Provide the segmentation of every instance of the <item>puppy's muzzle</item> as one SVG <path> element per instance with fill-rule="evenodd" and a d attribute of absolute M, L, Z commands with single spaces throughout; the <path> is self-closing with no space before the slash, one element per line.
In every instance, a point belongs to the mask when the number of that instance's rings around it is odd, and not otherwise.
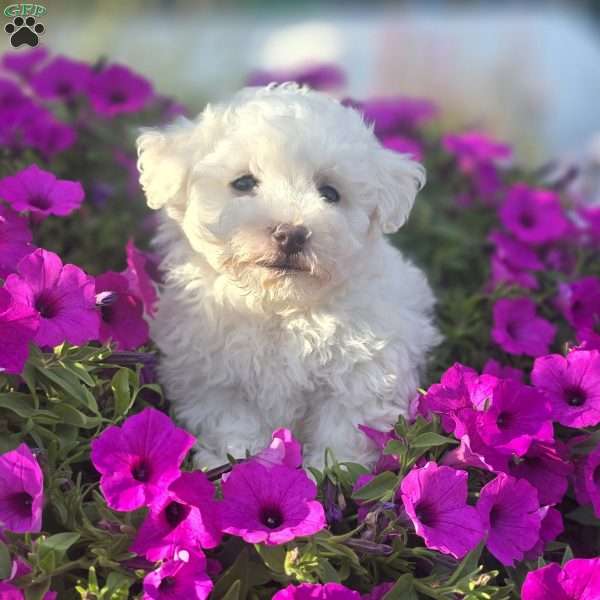
<path fill-rule="evenodd" d="M 288 256 L 302 252 L 307 241 L 310 237 L 311 233 L 305 226 L 299 225 L 293 225 L 286 223 L 282 223 L 275 227 L 271 235 L 277 246 L 282 253 Z"/>

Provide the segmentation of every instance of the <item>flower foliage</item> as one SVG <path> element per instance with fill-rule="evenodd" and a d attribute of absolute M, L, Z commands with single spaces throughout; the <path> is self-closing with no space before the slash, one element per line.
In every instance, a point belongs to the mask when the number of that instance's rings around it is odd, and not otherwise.
<path fill-rule="evenodd" d="M 598 211 L 560 181 L 551 186 L 512 162 L 513 148 L 481 131 L 440 132 L 437 106 L 428 100 L 415 98 L 344 99 L 363 114 L 385 147 L 424 160 L 430 179 L 407 224 L 391 241 L 425 268 L 438 297 L 438 320 L 445 339 L 433 355 L 411 418 L 400 417 L 390 432 L 359 425 L 380 453 L 375 466 L 339 462 L 329 453 L 322 471 L 302 466 L 302 446 L 289 430 L 277 429 L 263 451 L 205 473 L 192 466 L 194 438 L 174 423 L 155 377 L 156 355 L 147 327 L 155 312 L 159 274 L 154 256 L 142 250 L 154 226 L 136 186 L 132 134 L 136 126 L 171 119 L 182 107 L 156 94 L 150 81 L 124 66 L 101 62 L 91 65 L 38 48 L 4 55 L 0 75 L 0 421 L 0 597 L 9 599 L 102 598 L 266 600 L 270 598 L 489 600 L 589 600 L 600 597 L 600 280 Z M 316 66 L 288 73 L 254 73 L 250 82 L 293 78 L 312 86 L 340 91 L 346 77 L 335 65 Z"/>

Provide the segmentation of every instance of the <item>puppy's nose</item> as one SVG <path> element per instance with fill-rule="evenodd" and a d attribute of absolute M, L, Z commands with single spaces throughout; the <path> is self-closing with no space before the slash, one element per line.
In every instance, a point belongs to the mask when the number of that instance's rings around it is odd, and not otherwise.
<path fill-rule="evenodd" d="M 310 231 L 305 227 L 301 225 L 293 225 L 285 223 L 281 223 L 272 231 L 272 237 L 276 242 L 280 249 L 287 255 L 298 253 L 302 250 L 306 242 L 310 236 Z"/>

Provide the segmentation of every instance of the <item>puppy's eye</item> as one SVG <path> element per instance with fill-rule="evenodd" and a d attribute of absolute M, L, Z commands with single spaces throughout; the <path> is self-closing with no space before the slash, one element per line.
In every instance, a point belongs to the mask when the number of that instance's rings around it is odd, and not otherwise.
<path fill-rule="evenodd" d="M 323 200 L 329 203 L 335 203 L 339 202 L 340 198 L 339 192 L 333 187 L 329 185 L 323 185 L 318 190 Z"/>
<path fill-rule="evenodd" d="M 238 178 L 230 183 L 230 186 L 236 190 L 242 192 L 248 192 L 255 188 L 258 184 L 258 180 L 254 176 L 250 174 L 246 174 Z"/>

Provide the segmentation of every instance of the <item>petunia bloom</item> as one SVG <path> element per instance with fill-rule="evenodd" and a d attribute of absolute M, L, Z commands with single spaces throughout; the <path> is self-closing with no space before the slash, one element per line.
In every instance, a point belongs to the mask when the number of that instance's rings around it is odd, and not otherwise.
<path fill-rule="evenodd" d="M 400 489 L 402 501 L 405 509 L 415 528 L 416 534 L 423 538 L 427 547 L 460 559 L 476 546 L 483 537 L 483 530 L 480 518 L 475 508 L 467 504 L 467 473 L 445 466 L 438 466 L 433 462 L 428 462 L 424 467 L 415 469 L 409 472 L 402 481 Z"/>
<path fill-rule="evenodd" d="M 36 72 L 30 79 L 30 84 L 39 97 L 46 99 L 68 101 L 85 92 L 93 72 L 90 66 L 86 63 L 68 58 L 64 56 L 57 56 Z"/>
<path fill-rule="evenodd" d="M 553 412 L 553 418 L 563 425 L 576 428 L 581 428 L 597 425 L 600 421 L 600 351 L 572 350 L 566 357 L 556 354 L 548 355 L 536 359 L 531 375 L 532 383 L 545 393 L 551 403 Z"/>
<path fill-rule="evenodd" d="M 354 591 L 339 583 L 332 583 L 318 584 L 304 583 L 297 586 L 291 584 L 274 594 L 272 600 L 360 600 L 361 596 L 358 592 Z"/>
<path fill-rule="evenodd" d="M 168 486 L 179 477 L 181 464 L 187 453 L 195 442 L 195 437 L 177 427 L 167 415 L 153 408 L 146 408 L 141 412 L 126 419 L 121 427 L 110 426 L 97 438 L 91 442 L 91 459 L 94 466 L 101 474 L 100 486 L 109 506 L 113 509 L 127 511 L 150 505 L 165 494 Z"/>
<path fill-rule="evenodd" d="M 524 373 L 520 369 L 501 364 L 497 361 L 493 359 L 488 359 L 484 365 L 482 373 L 494 376 L 500 379 L 511 379 L 522 383 L 524 379 Z"/>
<path fill-rule="evenodd" d="M 542 519 L 540 527 L 540 539 L 532 548 L 525 553 L 524 560 L 536 560 L 543 555 L 547 545 L 558 537 L 564 530 L 564 525 L 561 512 L 553 507 L 545 506 L 541 508 Z"/>
<path fill-rule="evenodd" d="M 9 583 L 0 580 L 0 597 L 3 600 L 24 600 L 25 597 L 23 591 Z"/>
<path fill-rule="evenodd" d="M 515 452 L 519 456 L 525 453 L 533 440 L 549 441 L 553 439 L 550 404 L 545 397 L 539 390 L 512 380 L 500 380 L 494 388 L 487 407 L 477 413 L 476 425 L 482 439 L 487 445 L 502 450 L 509 450 Z"/>
<path fill-rule="evenodd" d="M 577 501 L 581 504 L 591 504 L 596 515 L 600 517 L 600 445 L 598 447 L 578 462 L 575 480 L 575 489 Z"/>
<path fill-rule="evenodd" d="M 600 349 L 600 278 L 589 276 L 570 283 L 560 283 L 557 304 L 567 320 L 576 331 L 577 340 L 586 344 L 586 348 L 593 349 Z"/>
<path fill-rule="evenodd" d="M 26 50 L 21 49 L 15 52 L 4 53 L 2 57 L 2 65 L 5 69 L 14 73 L 25 79 L 29 79 L 33 73 L 48 56 L 48 51 L 43 45 Z"/>
<path fill-rule="evenodd" d="M 416 141 L 408 137 L 399 135 L 393 135 L 383 138 L 382 143 L 383 146 L 388 149 L 401 154 L 409 154 L 413 160 L 422 161 L 424 156 L 424 151 L 422 146 Z"/>
<path fill-rule="evenodd" d="M 144 593 L 141 600 L 179 600 L 183 598 L 191 600 L 205 600 L 212 590 L 213 584 L 206 571 L 206 560 L 204 555 L 200 550 L 189 551 L 184 549 L 178 551 L 173 559 L 164 562 L 155 570 L 151 572 L 144 578 L 143 587 Z"/>
<path fill-rule="evenodd" d="M 99 316 L 95 304 L 94 281 L 76 266 L 68 264 L 63 266 L 62 262 L 56 254 L 42 249 L 38 249 L 21 260 L 15 273 L 8 276 L 4 287 L 12 296 L 15 301 L 34 309 L 40 317 L 40 324 L 34 339 L 38 345 L 54 347 L 66 340 L 75 345 L 81 345 L 98 338 Z"/>
<path fill-rule="evenodd" d="M 567 562 L 562 569 L 557 563 L 551 563 L 539 569 L 528 573 L 521 590 L 521 600 L 595 600 L 600 597 L 600 557 L 591 559 L 573 559 Z"/>
<path fill-rule="evenodd" d="M 10 373 L 21 373 L 23 369 L 29 353 L 29 344 L 34 338 L 40 325 L 40 317 L 34 309 L 27 305 L 16 301 L 4 288 L 0 288 L 0 338 L 2 342 L 0 346 L 0 368 Z"/>
<path fill-rule="evenodd" d="M 43 474 L 37 461 L 26 444 L 22 444 L 15 449 L 0 456 L 0 529 L 6 529 L 16 533 L 37 532 L 41 531 L 43 500 Z"/>
<path fill-rule="evenodd" d="M 134 350 L 148 341 L 149 330 L 147 322 L 143 319 L 143 305 L 140 299 L 129 293 L 129 283 L 123 275 L 112 272 L 108 272 L 95 278 L 95 288 L 97 299 L 100 294 L 104 294 L 105 300 L 99 302 L 101 318 L 99 334 L 99 340 L 104 343 L 110 340 L 114 341 L 118 350 Z"/>
<path fill-rule="evenodd" d="M 272 440 L 269 446 L 256 455 L 255 460 L 268 467 L 275 465 L 283 465 L 292 468 L 297 468 L 301 466 L 302 462 L 302 453 L 301 444 L 294 437 L 291 431 L 282 427 L 273 432 L 272 436 Z"/>
<path fill-rule="evenodd" d="M 144 308 L 149 317 L 153 317 L 156 311 L 156 306 L 158 298 L 157 292 L 151 276 L 152 258 L 148 253 L 143 252 L 136 247 L 131 239 L 127 242 L 126 249 L 126 255 L 127 267 L 123 274 L 128 280 L 131 293 L 141 299 L 144 305 Z"/>
<path fill-rule="evenodd" d="M 323 506 L 316 500 L 317 488 L 303 470 L 276 465 L 268 468 L 253 460 L 248 462 L 236 465 L 222 485 L 223 492 L 222 517 L 223 532 L 242 537 L 247 543 L 264 543 L 268 545 L 282 544 L 300 536 L 312 535 L 325 527 L 326 523 Z"/>
<path fill-rule="evenodd" d="M 382 600 L 385 596 L 392 588 L 394 584 L 393 582 L 385 582 L 376 586 L 368 593 L 362 595 L 362 600 Z"/>
<path fill-rule="evenodd" d="M 564 213 L 558 196 L 555 192 L 548 190 L 531 188 L 523 184 L 516 184 L 509 191 L 499 212 L 500 218 L 506 229 L 524 243 L 535 245 L 543 244 L 564 238 L 571 230 L 571 225 Z"/>
<path fill-rule="evenodd" d="M 542 516 L 536 489 L 524 479 L 518 480 L 501 472 L 496 478 L 485 485 L 481 490 L 476 507 L 487 533 L 486 547 L 503 565 L 511 566 L 517 561 L 522 560 L 525 553 L 533 548 L 540 538 L 540 532 Z"/>
<path fill-rule="evenodd" d="M 133 72 L 124 65 L 112 64 L 93 76 L 88 87 L 89 97 L 94 111 L 100 115 L 107 117 L 112 117 L 125 113 L 137 112 L 146 106 L 153 96 L 153 89 L 151 83 L 143 77 Z"/>
<path fill-rule="evenodd" d="M 152 504 L 148 514 L 129 550 L 144 556 L 149 560 L 154 561 L 173 557 L 179 549 L 215 548 L 221 541 L 220 506 L 214 499 L 215 488 L 203 472 L 183 472 L 168 488 L 168 493 L 162 496 L 161 500 Z"/>
<path fill-rule="evenodd" d="M 44 217 L 51 215 L 64 216 L 69 214 L 79 208 L 84 198 L 84 190 L 79 182 L 64 180 L 58 180 L 52 173 L 42 170 L 37 165 L 33 164 L 14 175 L 6 177 L 0 180 L 0 197 L 10 204 L 15 211 L 28 211 Z"/>
<path fill-rule="evenodd" d="M 301 85 L 305 85 L 317 90 L 327 90 L 341 86 L 345 83 L 346 78 L 344 73 L 337 65 L 329 64 L 318 64 L 303 67 L 291 70 L 277 71 L 258 70 L 251 73 L 247 81 L 247 85 L 252 86 L 264 86 L 274 82 L 281 83 L 293 81 Z"/>
<path fill-rule="evenodd" d="M 573 465 L 568 458 L 566 446 L 558 440 L 552 443 L 533 441 L 526 453 L 520 456 L 515 455 L 509 462 L 507 472 L 517 479 L 525 479 L 536 488 L 540 505 L 546 505 L 557 504 L 562 501 L 568 487 L 568 481 L 573 472 Z"/>
<path fill-rule="evenodd" d="M 535 357 L 547 354 L 556 333 L 556 327 L 545 319 L 537 315 L 534 302 L 528 298 L 503 298 L 496 301 L 493 308 L 493 328 L 491 334 L 493 341 L 501 347 L 508 353 L 516 355 L 525 355 Z"/>
<path fill-rule="evenodd" d="M 7 275 L 15 271 L 18 263 L 23 257 L 33 251 L 34 247 L 32 243 L 32 235 L 25 218 L 18 215 L 7 206 L 0 204 L 0 278 L 6 279 Z"/>

